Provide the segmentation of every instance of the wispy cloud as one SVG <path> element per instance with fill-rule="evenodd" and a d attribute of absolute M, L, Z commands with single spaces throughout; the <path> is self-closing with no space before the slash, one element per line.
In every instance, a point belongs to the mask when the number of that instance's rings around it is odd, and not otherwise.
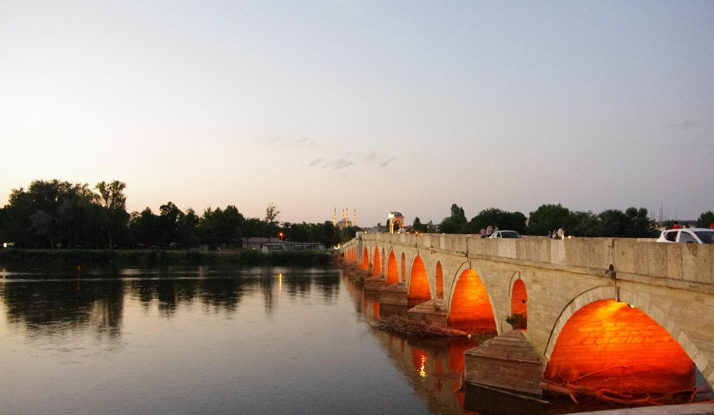
<path fill-rule="evenodd" d="M 301 144 L 307 143 L 309 140 L 309 138 L 305 136 L 300 138 L 295 141 L 296 143 Z"/>
<path fill-rule="evenodd" d="M 698 121 L 694 119 L 688 118 L 686 118 L 669 125 L 670 128 L 683 129 L 689 129 L 694 127 L 698 125 Z"/>
<path fill-rule="evenodd" d="M 351 160 L 349 160 L 342 158 L 339 159 L 332 162 L 326 163 L 324 167 L 328 167 L 334 170 L 340 170 L 348 167 L 354 165 L 354 162 Z"/>
<path fill-rule="evenodd" d="M 372 152 L 363 157 L 364 162 L 368 164 L 375 164 L 381 167 L 387 167 L 398 158 L 394 157 L 389 157 Z"/>
<path fill-rule="evenodd" d="M 311 167 L 313 167 L 319 164 L 321 164 L 325 161 L 321 158 L 318 158 L 314 160 L 308 165 Z"/>

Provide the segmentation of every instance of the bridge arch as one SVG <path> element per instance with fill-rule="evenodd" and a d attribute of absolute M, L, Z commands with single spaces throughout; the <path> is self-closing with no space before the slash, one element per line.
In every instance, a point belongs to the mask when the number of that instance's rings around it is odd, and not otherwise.
<path fill-rule="evenodd" d="M 435 272 L 435 288 L 436 298 L 443 299 L 444 295 L 443 269 L 441 262 L 437 261 Z"/>
<path fill-rule="evenodd" d="M 597 385 L 606 375 L 610 389 L 627 392 L 664 393 L 694 388 L 694 370 L 695 364 L 703 373 L 710 364 L 682 330 L 678 328 L 666 313 L 648 300 L 629 290 L 608 286 L 594 288 L 581 294 L 570 302 L 561 313 L 553 329 L 544 354 L 548 361 L 543 378 L 554 380 L 580 377 L 596 371 L 602 371 L 602 377 L 588 376 L 582 382 L 583 386 Z M 641 353 L 643 346 L 648 349 L 647 353 Z M 709 377 L 709 385 L 713 383 Z"/>
<path fill-rule="evenodd" d="M 518 278 L 512 282 L 510 293 L 511 305 L 510 309 L 511 317 L 515 319 L 512 325 L 514 329 L 527 329 L 527 319 L 528 299 L 527 288 L 524 281 L 520 277 L 520 272 L 516 272 L 513 276 Z"/>
<path fill-rule="evenodd" d="M 362 258 L 362 260 L 360 268 L 364 270 L 368 270 L 370 268 L 369 257 L 369 253 L 367 248 L 366 245 L 363 249 Z"/>
<path fill-rule="evenodd" d="M 429 280 L 425 264 L 421 256 L 416 255 L 412 264 L 408 282 L 408 298 L 409 306 L 412 307 L 417 305 L 423 302 L 431 300 L 431 291 L 429 285 Z"/>
<path fill-rule="evenodd" d="M 373 258 L 373 265 L 372 270 L 373 274 L 381 274 L 382 272 L 381 260 L 379 251 L 379 247 L 375 246 Z"/>
<path fill-rule="evenodd" d="M 398 267 L 396 257 L 393 249 L 390 251 L 387 263 L 386 285 L 390 285 L 399 282 Z"/>
<path fill-rule="evenodd" d="M 455 280 L 451 293 L 449 311 L 447 322 L 448 326 L 457 329 L 469 332 L 497 332 L 494 310 L 486 288 L 479 274 L 471 268 L 467 268 L 460 273 L 459 277 Z"/>

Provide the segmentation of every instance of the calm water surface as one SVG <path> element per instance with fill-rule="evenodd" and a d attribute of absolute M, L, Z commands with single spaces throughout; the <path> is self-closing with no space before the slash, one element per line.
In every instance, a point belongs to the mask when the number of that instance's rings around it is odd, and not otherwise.
<path fill-rule="evenodd" d="M 64 275 L 35 270 L 0 269 L 0 361 L 2 414 L 117 414 L 140 413 L 165 414 L 255 414 L 264 413 L 309 414 L 345 413 L 460 414 L 464 395 L 459 392 L 463 368 L 463 351 L 477 344 L 469 340 L 405 340 L 371 328 L 369 321 L 380 312 L 378 304 L 341 276 L 339 270 L 319 269 L 174 267 L 166 269 L 127 269 L 110 272 L 75 272 Z"/>

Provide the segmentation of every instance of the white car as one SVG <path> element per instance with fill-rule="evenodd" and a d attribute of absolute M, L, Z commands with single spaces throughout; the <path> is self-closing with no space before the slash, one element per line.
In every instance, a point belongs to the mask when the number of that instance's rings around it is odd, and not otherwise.
<path fill-rule="evenodd" d="M 510 230 L 498 230 L 493 233 L 490 237 L 492 239 L 518 239 L 522 238 L 520 234 L 518 232 Z"/>
<path fill-rule="evenodd" d="M 681 229 L 675 229 L 662 231 L 661 235 L 657 240 L 657 242 L 672 243 L 693 243 L 714 244 L 714 229 L 698 228 L 683 228 Z"/>

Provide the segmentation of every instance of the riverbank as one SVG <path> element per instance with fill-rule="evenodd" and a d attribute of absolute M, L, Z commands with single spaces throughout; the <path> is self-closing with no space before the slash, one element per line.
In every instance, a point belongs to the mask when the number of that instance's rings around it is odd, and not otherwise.
<path fill-rule="evenodd" d="M 81 267 L 94 266 L 108 266 L 119 267 L 140 265 L 145 266 L 184 264 L 196 265 L 213 264 L 229 264 L 245 266 L 319 266 L 330 265 L 334 256 L 325 251 L 284 251 L 265 253 L 255 250 L 207 251 L 151 250 L 48 250 L 22 249 L 2 249 L 0 253 L 0 268 L 13 265 L 34 266 L 40 265 Z"/>

